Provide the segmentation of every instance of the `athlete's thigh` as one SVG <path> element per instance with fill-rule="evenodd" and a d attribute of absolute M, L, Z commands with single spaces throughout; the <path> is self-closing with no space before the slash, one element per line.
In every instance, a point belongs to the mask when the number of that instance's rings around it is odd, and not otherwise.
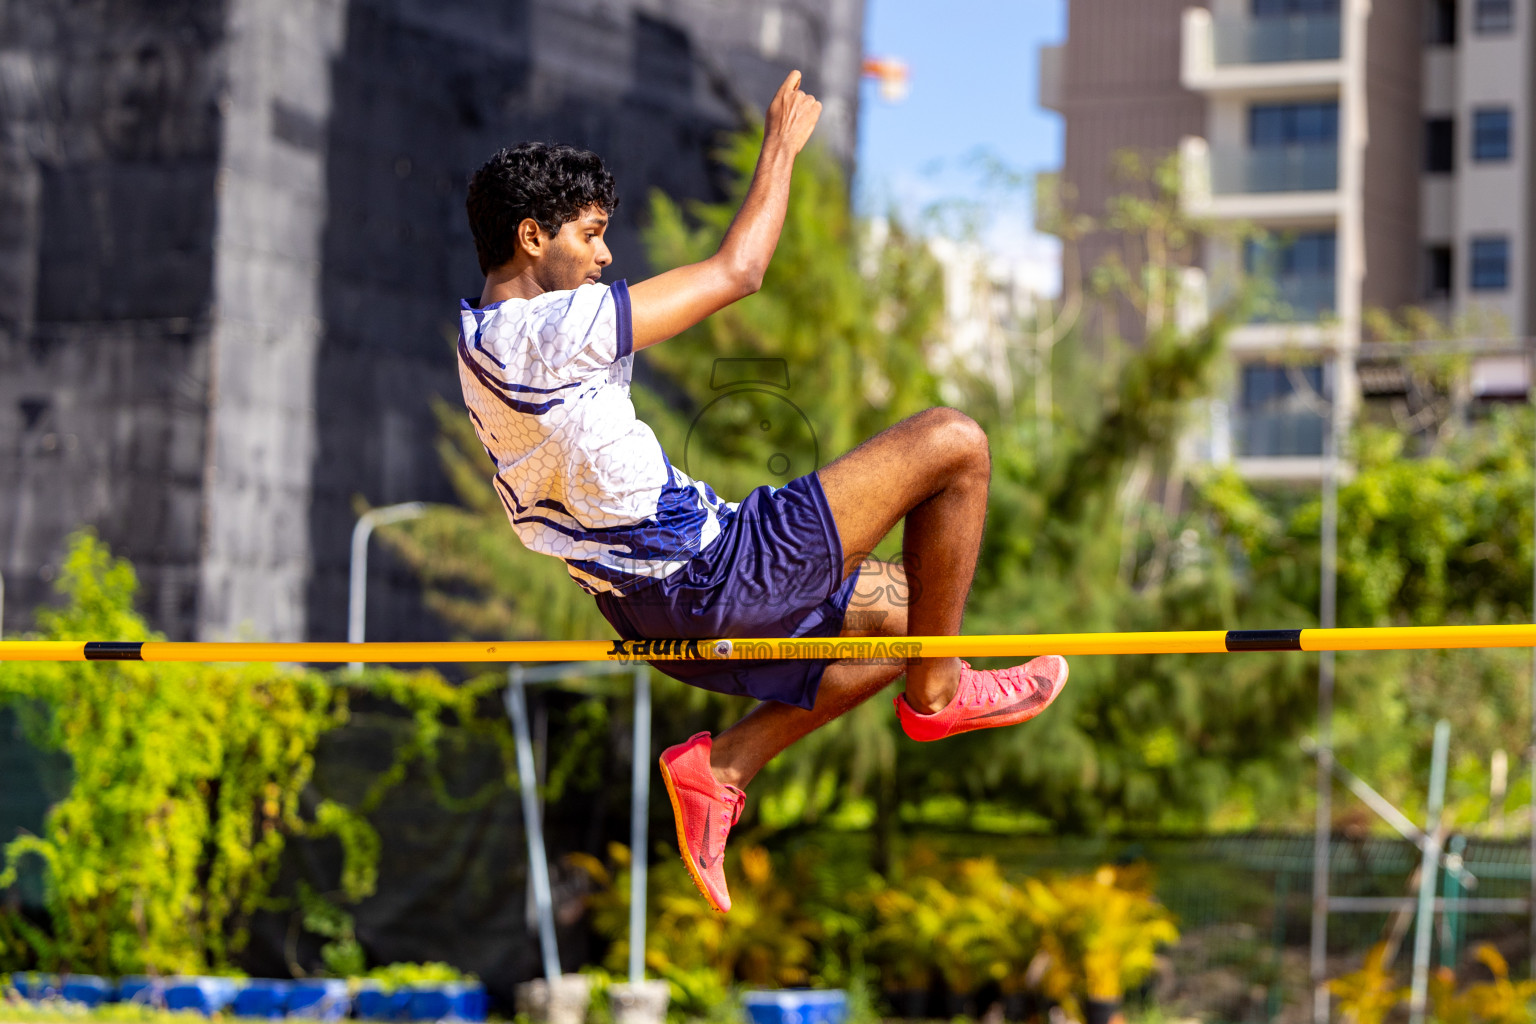
<path fill-rule="evenodd" d="M 846 574 L 882 540 L 909 511 L 941 489 L 963 463 L 986 458 L 986 436 L 972 420 L 953 409 L 937 408 L 918 413 L 878 434 L 817 472 L 842 540 Z"/>
<path fill-rule="evenodd" d="M 907 636 L 907 614 L 910 592 L 906 574 L 899 563 L 866 558 L 860 567 L 860 574 L 845 614 L 840 635 L 845 637 L 872 636 Z"/>

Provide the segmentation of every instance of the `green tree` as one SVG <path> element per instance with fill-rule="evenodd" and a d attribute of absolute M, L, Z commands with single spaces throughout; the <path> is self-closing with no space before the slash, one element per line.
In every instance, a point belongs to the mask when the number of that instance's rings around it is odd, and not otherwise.
<path fill-rule="evenodd" d="M 1245 309 L 1245 291 L 1202 323 L 1180 318 L 1195 241 L 1214 229 L 1190 220 L 1178 207 L 1176 164 L 1151 165 L 1129 154 L 1117 166 L 1123 191 L 1098 223 L 1059 209 L 1049 215 L 1070 249 L 1087 234 L 1110 240 L 1108 254 L 1090 271 L 1085 295 L 1064 294 L 1059 307 L 1041 311 L 1042 330 L 1058 331 L 1065 314 L 1073 323 L 1054 347 L 1051 421 L 992 413 L 984 401 L 972 407 L 992 438 L 994 470 L 987 534 L 967 616 L 967 632 L 1027 633 L 1218 629 L 1280 615 L 1273 593 L 1245 586 L 1210 515 L 1184 502 L 1186 470 L 1177 446 L 1197 401 L 1211 393 L 1227 328 Z M 1283 799 L 1304 766 L 1293 739 L 1311 716 L 1310 688 L 1303 665 L 1274 655 L 1239 659 L 1164 655 L 1073 658 L 1071 682 L 1051 712 L 1024 728 L 975 734 L 963 759 L 924 749 L 902 757 L 902 790 L 954 794 L 975 809 L 992 803 L 1025 807 L 1065 830 L 1096 831 L 1134 827 L 1197 828 L 1219 820 L 1238 825 Z M 1018 366 L 1034 369 L 1022 351 Z"/>
<path fill-rule="evenodd" d="M 375 672 L 353 677 L 259 665 L 205 665 L 141 662 L 10 662 L 0 665 L 0 704 L 17 710 L 34 745 L 68 755 L 72 776 L 69 791 L 48 811 L 41 835 L 21 834 L 0 849 L 0 890 L 14 884 L 24 859 L 40 861 L 49 928 L 39 929 L 13 907 L 0 911 L 0 970 L 30 967 L 109 974 L 230 971 L 247 940 L 250 917 L 259 910 L 283 910 L 288 898 L 273 891 L 285 845 L 295 837 L 334 837 L 343 852 L 340 876 L 324 898 L 300 886 L 300 916 L 326 938 L 350 940 L 349 930 L 324 930 L 345 915 L 340 908 L 374 893 L 381 850 L 378 835 L 365 816 L 411 770 L 421 770 L 441 801 L 452 804 L 436 766 L 437 750 L 450 724 L 495 735 L 507 770 L 485 789 L 504 794 L 512 780 L 510 738 L 503 718 L 476 721 L 475 707 L 485 688 L 451 687 L 433 673 Z M 58 583 L 65 604 L 38 612 L 38 639 L 157 640 L 134 609 L 135 573 L 88 531 L 73 536 Z M 351 805 L 312 792 L 317 742 L 349 720 L 353 691 L 366 692 L 406 716 L 390 765 L 364 784 Z M 326 961 L 359 966 L 361 951 L 351 939 L 351 954 L 334 942 Z"/>
<path fill-rule="evenodd" d="M 49 811 L 43 836 L 22 835 L 7 844 L 0 886 L 14 883 L 20 857 L 41 858 L 53 935 L 43 936 L 10 911 L 0 926 L 0 955 L 14 964 L 35 955 L 43 966 L 101 973 L 196 972 L 225 967 L 245 941 L 247 920 L 264 902 L 287 836 L 336 834 L 346 848 L 350 896 L 371 892 L 376 853 L 370 829 L 345 808 L 325 802 L 308 818 L 300 812 L 299 794 L 313 771 L 313 748 L 320 734 L 345 720 L 346 708 L 316 675 L 265 667 L 122 663 L 9 663 L 0 669 L 0 699 L 21 711 L 36 744 L 68 754 L 75 779 L 67 796 Z M 88 532 L 75 536 L 58 583 L 67 604 L 38 614 L 41 638 L 157 640 L 133 610 L 134 572 Z"/>
<path fill-rule="evenodd" d="M 1339 487 L 1338 625 L 1343 626 L 1416 625 L 1529 621 L 1532 568 L 1532 418 L 1528 409 L 1503 408 L 1482 419 L 1430 432 L 1364 425 L 1351 441 L 1354 475 Z M 1490 751 L 1521 751 L 1527 743 L 1529 716 L 1529 653 L 1522 651 L 1364 652 L 1338 655 L 1335 736 L 1341 761 L 1406 808 L 1422 808 L 1433 723 L 1442 716 L 1452 722 L 1454 745 L 1461 752 L 1451 785 L 1453 818 L 1472 825 L 1489 815 Z M 1256 491 L 1231 472 L 1206 482 L 1201 495 L 1223 532 L 1238 545 L 1247 578 L 1289 601 L 1295 609 L 1291 622 L 1313 624 L 1319 595 L 1320 499 Z M 1402 454 L 1410 443 L 1424 453 L 1411 459 Z M 1420 373 L 1446 374 L 1444 365 Z"/>

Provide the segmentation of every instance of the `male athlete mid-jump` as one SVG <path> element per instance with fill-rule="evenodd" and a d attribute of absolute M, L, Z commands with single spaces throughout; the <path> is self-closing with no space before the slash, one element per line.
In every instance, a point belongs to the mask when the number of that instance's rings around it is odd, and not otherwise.
<path fill-rule="evenodd" d="M 715 255 L 630 286 L 598 283 L 611 258 L 603 234 L 617 202 L 612 178 L 596 155 L 568 147 L 529 143 L 496 153 L 470 180 L 467 209 L 485 283 L 479 299 L 462 301 L 459 369 L 468 412 L 497 469 L 493 481 L 519 539 L 531 550 L 561 558 L 622 638 L 958 635 L 983 532 L 990 472 L 987 437 L 974 421 L 953 409 L 933 408 L 898 423 L 823 468 L 779 487 L 761 486 L 735 504 L 673 467 L 649 427 L 637 420 L 628 392 L 634 353 L 678 334 L 759 288 L 784 222 L 794 160 L 810 136 L 822 109 L 793 72 L 767 109 L 763 147 L 746 197 Z M 846 661 L 657 661 L 656 668 L 696 686 L 763 701 L 742 720 L 716 737 L 702 732 L 660 756 L 684 862 L 704 895 L 718 911 L 731 907 L 723 869 L 724 840 L 744 807 L 743 788 L 779 751 L 880 691 L 904 671 L 905 691 L 894 699 L 899 721 L 910 738 L 927 740 L 1029 720 L 1056 698 L 1068 676 L 1064 659 L 1049 655 L 1010 669 L 980 672 L 955 658 L 914 659 L 905 665 Z M 892 578 L 845 628 L 844 617 L 868 552 L 904 521 L 902 566 L 880 567 Z"/>

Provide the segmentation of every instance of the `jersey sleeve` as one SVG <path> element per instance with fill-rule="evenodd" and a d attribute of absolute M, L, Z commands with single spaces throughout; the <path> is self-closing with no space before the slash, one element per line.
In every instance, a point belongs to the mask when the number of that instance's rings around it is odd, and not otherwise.
<path fill-rule="evenodd" d="M 586 284 L 567 292 L 553 293 L 535 310 L 530 327 L 541 359 L 560 375 L 573 379 L 582 379 L 607 370 L 614 363 L 630 355 L 633 350 L 629 295 L 624 280 L 610 285 Z"/>

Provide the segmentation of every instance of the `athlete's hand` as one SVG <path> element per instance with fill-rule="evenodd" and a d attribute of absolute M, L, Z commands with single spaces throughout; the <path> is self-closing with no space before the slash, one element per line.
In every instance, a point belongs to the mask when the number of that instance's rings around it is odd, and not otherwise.
<path fill-rule="evenodd" d="M 791 72 L 780 87 L 768 108 L 765 123 L 765 149 L 774 145 L 785 146 L 791 155 L 798 154 L 807 142 L 818 121 L 822 106 L 814 97 L 800 89 L 801 72 L 797 70 Z"/>
<path fill-rule="evenodd" d="M 794 70 L 785 80 L 767 110 L 763 148 L 744 202 L 715 255 L 638 283 L 629 290 L 634 350 L 638 350 L 676 335 L 713 313 L 759 289 L 780 234 L 786 213 L 795 157 L 807 143 L 820 115 L 821 103 L 799 89 L 802 74 Z"/>

